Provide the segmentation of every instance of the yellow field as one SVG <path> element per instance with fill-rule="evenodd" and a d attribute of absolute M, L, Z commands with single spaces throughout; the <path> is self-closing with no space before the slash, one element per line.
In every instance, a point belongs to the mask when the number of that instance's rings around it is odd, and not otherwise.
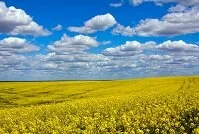
<path fill-rule="evenodd" d="M 151 78 L 126 80 L 104 81 L 68 81 L 46 82 L 0 82 L 0 134 L 9 133 L 17 134 L 20 133 L 37 133 L 46 134 L 50 133 L 59 134 L 65 134 L 83 133 L 87 134 L 94 133 L 98 133 L 102 134 L 107 133 L 134 133 L 138 134 L 151 133 L 189 133 L 199 133 L 199 76 L 193 76 L 191 77 L 173 77 Z"/>

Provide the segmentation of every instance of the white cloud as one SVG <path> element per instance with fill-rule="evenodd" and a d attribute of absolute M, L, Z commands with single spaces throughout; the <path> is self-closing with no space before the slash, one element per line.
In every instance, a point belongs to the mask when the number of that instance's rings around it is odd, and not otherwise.
<path fill-rule="evenodd" d="M 190 44 L 183 41 L 166 41 L 158 44 L 158 43 L 151 41 L 142 43 L 137 41 L 127 41 L 123 44 L 116 47 L 108 48 L 101 53 L 98 54 L 90 52 L 87 49 L 98 46 L 100 43 L 93 38 L 88 36 L 79 35 L 72 37 L 65 35 L 61 39 L 48 46 L 55 48 L 46 54 L 40 54 L 28 56 L 22 54 L 25 51 L 12 51 L 8 49 L 4 50 L 0 49 L 0 79 L 5 78 L 19 80 L 18 78 L 24 78 L 24 80 L 43 79 L 100 79 L 123 78 L 143 76 L 172 75 L 180 75 L 185 74 L 189 75 L 198 73 L 199 59 L 199 47 L 194 44 Z M 1 44 L 8 44 L 6 48 L 16 48 L 24 50 L 24 47 L 30 45 L 25 39 L 14 39 L 13 37 L 9 39 L 1 40 Z M 20 45 L 25 44 L 27 45 Z"/>
<path fill-rule="evenodd" d="M 188 44 L 181 40 L 179 41 L 173 41 L 173 42 L 169 40 L 170 41 L 163 42 L 162 44 L 158 45 L 158 49 L 166 50 L 172 52 L 199 52 L 199 46 L 198 46 L 194 44 Z"/>
<path fill-rule="evenodd" d="M 167 14 L 160 19 L 149 19 L 141 20 L 139 24 L 136 26 L 131 28 L 130 26 L 126 27 L 119 25 L 113 29 L 113 34 L 119 34 L 127 36 L 139 35 L 140 36 L 173 36 L 185 34 L 195 33 L 199 32 L 199 8 L 198 6 L 194 6 L 194 7 L 185 10 L 181 12 L 172 12 Z"/>
<path fill-rule="evenodd" d="M 156 60 L 160 61 L 165 60 L 172 60 L 173 58 L 173 56 L 167 55 L 148 55 L 150 56 L 146 57 L 147 59 L 152 60 Z"/>
<path fill-rule="evenodd" d="M 39 25 L 34 21 L 33 21 L 31 17 L 25 13 L 26 12 L 21 9 L 16 9 L 15 7 L 11 6 L 12 7 L 7 7 L 4 2 L 0 2 L 0 33 L 10 34 L 15 35 L 19 34 L 26 35 L 42 36 L 46 36 L 50 34 L 51 34 L 48 30 L 43 28 L 43 27 Z"/>
<path fill-rule="evenodd" d="M 26 70 L 30 71 L 31 70 L 32 62 L 28 60 L 28 56 L 23 55 L 29 53 L 36 51 L 37 51 L 40 49 L 39 47 L 32 44 L 25 39 L 23 39 L 15 37 L 10 37 L 0 40 L 0 61 L 1 65 L 0 66 L 0 70 L 3 72 L 0 74 L 6 78 L 10 76 L 10 77 L 14 77 L 15 72 L 21 72 L 16 70 Z M 6 77 L 3 75 L 6 74 Z"/>
<path fill-rule="evenodd" d="M 103 15 L 98 15 L 92 18 L 84 23 L 84 26 L 80 27 L 68 27 L 68 30 L 72 32 L 75 32 L 87 34 L 93 33 L 99 31 L 103 31 L 115 25 L 116 24 L 116 20 L 115 19 L 111 14 L 108 13 Z"/>
<path fill-rule="evenodd" d="M 1 61 L 0 70 L 2 70 L 4 72 L 5 70 L 5 72 L 9 70 L 14 70 L 15 67 L 19 65 L 26 60 L 26 57 L 22 55 L 13 54 L 8 56 L 3 55 L 5 56 L 0 56 L 0 63 Z"/>
<path fill-rule="evenodd" d="M 141 44 L 139 42 L 135 41 L 127 41 L 126 43 L 120 46 L 113 48 L 108 48 L 105 50 L 104 50 L 103 54 L 106 56 L 132 56 L 138 54 L 142 52 L 141 48 Z"/>
<path fill-rule="evenodd" d="M 180 4 L 178 4 L 178 5 L 170 7 L 168 11 L 171 12 L 182 12 L 187 10 L 187 7 Z"/>
<path fill-rule="evenodd" d="M 93 38 L 88 36 L 81 35 L 77 35 L 73 37 L 70 37 L 65 34 L 64 34 L 61 39 L 61 40 L 55 42 L 51 45 L 48 46 L 48 49 L 53 52 L 64 54 L 78 53 L 82 53 L 83 51 L 92 47 L 94 47 L 98 46 L 99 43 Z"/>
<path fill-rule="evenodd" d="M 94 54 L 86 53 L 76 54 L 66 55 L 58 54 L 60 55 L 53 53 L 55 54 L 48 55 L 48 57 L 46 57 L 48 61 L 58 62 L 62 61 L 60 62 L 96 62 L 106 60 L 106 57 L 102 56 L 104 55 L 98 54 Z"/>
<path fill-rule="evenodd" d="M 44 27 L 39 25 L 35 22 L 34 21 L 30 22 L 28 25 L 24 25 L 16 26 L 15 29 L 14 28 L 12 32 L 10 32 L 10 34 L 15 35 L 21 34 L 22 35 L 26 35 L 41 36 L 47 36 L 51 34 L 52 33 L 47 30 L 43 28 Z"/>
<path fill-rule="evenodd" d="M 70 37 L 64 34 L 60 40 L 56 41 L 50 45 L 49 44 L 48 49 L 52 52 L 47 55 L 42 56 L 42 59 L 47 62 L 52 62 L 60 65 L 57 67 L 62 70 L 67 68 L 68 69 L 78 68 L 83 67 L 81 68 L 87 67 L 91 67 L 91 64 L 95 62 L 99 62 L 103 61 L 108 60 L 104 55 L 100 54 L 93 54 L 85 51 L 93 47 L 96 47 L 100 44 L 94 38 L 87 36 L 81 35 L 77 35 L 73 37 Z"/>
<path fill-rule="evenodd" d="M 103 51 L 103 54 L 106 56 L 110 56 L 123 57 L 127 56 L 126 57 L 138 55 L 144 53 L 144 50 L 150 50 L 154 51 L 157 50 L 157 44 L 155 42 L 151 41 L 145 42 L 146 43 L 141 43 L 137 41 L 126 41 L 126 43 L 121 45 L 117 47 L 112 48 L 108 48 Z"/>
<path fill-rule="evenodd" d="M 58 25 L 51 29 L 54 31 L 61 31 L 62 29 L 62 25 L 58 24 Z"/>
<path fill-rule="evenodd" d="M 105 41 L 102 41 L 101 44 L 103 45 L 107 45 L 113 43 L 109 40 Z"/>
<path fill-rule="evenodd" d="M 45 64 L 41 64 L 41 65 L 36 67 L 37 70 L 51 70 L 59 68 L 58 67 L 58 65 L 54 63 L 43 63 Z"/>
<path fill-rule="evenodd" d="M 137 5 L 141 4 L 143 1 L 144 0 L 130 0 L 130 3 L 136 6 Z"/>
<path fill-rule="evenodd" d="M 112 30 L 112 34 L 116 35 L 120 34 L 124 36 L 132 36 L 136 34 L 135 30 L 129 26 L 125 27 L 123 25 L 119 24 L 117 24 L 115 28 Z"/>
<path fill-rule="evenodd" d="M 153 2 L 157 4 L 170 3 L 178 3 L 183 5 L 188 6 L 198 5 L 199 3 L 199 1 L 197 0 L 131 0 L 131 2 L 133 5 L 137 5 L 141 4 L 145 2 Z"/>
<path fill-rule="evenodd" d="M 27 53 L 35 51 L 38 51 L 40 48 L 37 46 L 30 44 L 32 43 L 27 42 L 27 40 L 25 39 L 23 39 L 15 37 L 8 37 L 10 38 L 5 38 L 2 40 L 0 40 L 0 52 L 9 53 Z"/>
<path fill-rule="evenodd" d="M 163 75 L 174 75 L 191 74 L 198 73 L 199 58 L 198 51 L 199 50 L 197 45 L 193 44 L 189 44 L 183 41 L 166 41 L 162 43 L 158 44 L 154 42 L 150 42 L 142 43 L 136 41 L 132 41 L 139 45 L 129 45 L 128 49 L 125 44 L 114 48 L 110 48 L 106 49 L 103 53 L 105 56 L 109 57 L 110 60 L 104 64 L 100 65 L 107 71 L 110 72 L 119 72 L 123 76 L 127 76 L 132 77 L 132 75 L 146 76 L 146 75 L 150 76 Z"/>
<path fill-rule="evenodd" d="M 110 3 L 110 7 L 121 7 L 123 5 L 122 2 L 118 2 L 120 3 Z"/>
<path fill-rule="evenodd" d="M 182 52 L 187 54 L 188 55 L 189 55 L 191 51 L 193 56 L 194 52 L 199 52 L 199 46 L 194 44 L 189 44 L 181 40 L 177 41 L 171 41 L 169 40 L 162 43 L 158 44 L 152 41 L 142 43 L 135 41 L 126 41 L 126 43 L 121 45 L 117 47 L 112 48 L 108 48 L 103 51 L 103 54 L 106 56 L 126 57 L 139 55 L 140 54 L 145 54 L 145 50 L 146 51 L 150 52 L 151 56 L 154 57 L 154 53 L 158 53 L 159 55 L 164 53 L 173 54 L 171 55 L 180 54 L 178 53 L 182 54 Z"/>

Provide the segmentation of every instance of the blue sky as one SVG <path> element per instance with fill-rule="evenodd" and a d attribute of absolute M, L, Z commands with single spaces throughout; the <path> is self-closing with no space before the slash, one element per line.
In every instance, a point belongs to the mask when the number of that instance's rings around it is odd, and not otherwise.
<path fill-rule="evenodd" d="M 137 77 L 166 76 L 164 75 L 195 75 L 199 74 L 199 18 L 199 1 L 193 0 L 121 0 L 93 0 L 78 0 L 68 1 L 62 0 L 52 1 L 30 0 L 8 0 L 0 2 L 0 80 L 37 80 L 70 79 L 121 79 Z"/>

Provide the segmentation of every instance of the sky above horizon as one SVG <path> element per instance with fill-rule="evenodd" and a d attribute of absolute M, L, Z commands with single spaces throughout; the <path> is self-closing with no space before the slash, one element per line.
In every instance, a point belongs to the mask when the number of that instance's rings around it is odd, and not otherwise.
<path fill-rule="evenodd" d="M 48 80 L 71 79 L 121 79 L 139 77 L 164 76 L 173 75 L 199 75 L 199 0 L 103 0 L 58 0 L 54 1 L 50 0 L 48 2 L 39 0 L 2 0 L 0 4 L 0 80 Z"/>

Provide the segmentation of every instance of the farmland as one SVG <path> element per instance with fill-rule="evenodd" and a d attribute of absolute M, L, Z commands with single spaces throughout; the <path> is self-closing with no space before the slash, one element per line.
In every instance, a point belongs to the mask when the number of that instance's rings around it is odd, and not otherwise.
<path fill-rule="evenodd" d="M 138 134 L 151 133 L 192 133 L 199 134 L 199 76 L 181 76 L 179 77 L 166 77 L 148 78 L 121 80 L 99 81 L 65 81 L 33 82 L 0 82 L 0 133 L 42 133 L 52 133 L 56 134 L 81 133 L 89 134 L 96 133 L 134 133 Z"/>

